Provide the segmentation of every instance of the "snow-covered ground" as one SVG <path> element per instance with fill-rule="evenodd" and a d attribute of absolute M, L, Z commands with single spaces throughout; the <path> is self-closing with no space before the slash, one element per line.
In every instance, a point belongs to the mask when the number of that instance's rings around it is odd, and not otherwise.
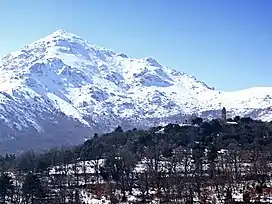
<path fill-rule="evenodd" d="M 190 154 L 186 156 L 186 161 L 183 157 L 174 159 L 166 159 L 161 156 L 157 162 L 153 158 L 153 160 L 145 158 L 141 160 L 134 166 L 133 175 L 143 174 L 151 170 L 153 172 L 160 172 L 164 174 L 175 174 L 184 175 L 185 170 L 187 172 L 186 176 L 194 178 L 193 173 L 195 168 L 192 156 Z M 82 174 L 86 173 L 95 176 L 99 175 L 99 179 L 94 180 L 90 179 L 87 183 L 92 184 L 106 185 L 110 181 L 105 182 L 99 174 L 100 170 L 99 169 L 105 165 L 105 159 L 98 159 L 100 160 L 84 161 L 79 161 L 72 164 L 61 166 L 56 166 L 51 169 L 50 174 L 51 176 L 59 174 L 69 175 Z M 245 188 L 250 188 L 252 200 L 258 199 L 258 194 L 255 192 L 253 184 L 257 184 L 249 180 L 247 181 L 239 181 L 239 184 L 232 183 L 235 188 L 232 192 L 232 197 L 237 201 L 242 201 Z M 216 164 L 214 168 L 223 172 L 235 172 L 234 162 L 230 161 L 229 152 L 227 150 L 221 149 L 218 153 L 218 157 L 216 160 Z M 83 190 L 80 192 L 85 203 L 110 203 L 109 196 L 107 195 L 97 195 L 87 190 Z M 267 191 L 266 188 L 260 198 L 262 202 L 272 202 L 272 181 L 266 180 Z M 224 201 L 220 201 L 216 194 L 216 188 L 213 186 L 207 186 L 202 191 L 207 193 L 208 197 L 207 197 L 210 201 L 214 200 L 214 202 L 220 204 Z M 252 171 L 253 165 L 252 163 L 239 163 L 238 166 L 240 175 L 248 175 Z M 141 195 L 140 189 L 134 188 L 132 194 L 126 193 L 128 202 L 140 201 Z M 202 166 L 202 171 L 208 172 L 210 165 L 204 158 Z M 156 189 L 150 190 L 149 194 L 154 196 L 153 203 L 161 203 L 156 198 Z M 175 149 L 176 154 L 182 153 L 183 149 Z M 82 178 L 78 184 L 83 184 L 84 182 Z M 117 189 L 116 194 L 121 196 L 121 194 Z M 207 179 L 209 174 L 205 173 L 201 175 L 203 176 L 207 175 Z M 195 201 L 199 199 L 196 194 Z M 267 165 L 272 167 L 272 163 Z M 242 186 L 240 182 L 244 183 Z M 205 156 L 206 155 L 207 151 L 205 151 Z M 104 185 L 103 189 L 106 189 Z"/>

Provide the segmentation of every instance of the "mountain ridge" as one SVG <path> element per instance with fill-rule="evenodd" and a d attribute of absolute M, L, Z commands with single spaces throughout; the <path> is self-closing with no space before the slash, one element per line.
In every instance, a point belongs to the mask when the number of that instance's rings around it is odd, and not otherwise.
<path fill-rule="evenodd" d="M 5 133 L 0 133 L 1 140 L 11 143 L 23 139 L 22 133 L 28 135 L 34 146 L 37 138 L 42 141 L 45 137 L 53 144 L 63 144 L 61 140 L 68 140 L 67 145 L 82 141 L 96 132 L 110 131 L 119 125 L 129 128 L 137 127 L 146 128 L 154 125 L 163 124 L 175 121 L 181 122 L 188 116 L 194 114 L 205 117 L 217 117 L 222 107 L 227 107 L 229 118 L 237 115 L 250 116 L 256 119 L 271 120 L 270 102 L 272 94 L 272 87 L 262 88 L 255 87 L 248 89 L 232 92 L 219 91 L 198 80 L 193 76 L 164 66 L 151 57 L 147 57 L 138 59 L 130 57 L 123 53 L 117 53 L 89 43 L 84 39 L 65 30 L 60 29 L 47 36 L 3 57 L 0 63 L 0 110 L 0 128 L 6 129 Z M 70 127 L 69 134 L 64 130 L 59 130 L 57 135 L 52 131 L 52 127 L 61 129 L 66 126 L 66 119 Z M 45 135 L 50 131 L 49 139 Z"/>

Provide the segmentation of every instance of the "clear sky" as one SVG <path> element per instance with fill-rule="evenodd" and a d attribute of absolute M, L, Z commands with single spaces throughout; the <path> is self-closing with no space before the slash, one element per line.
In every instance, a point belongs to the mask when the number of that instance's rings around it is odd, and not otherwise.
<path fill-rule="evenodd" d="M 29 43 L 49 34 L 57 29 L 61 28 L 83 37 L 90 42 L 118 52 L 123 52 L 133 57 L 144 57 L 151 56 L 155 58 L 162 64 L 182 71 L 195 76 L 198 79 L 219 90 L 234 90 L 258 86 L 272 86 L 272 0 L 266 0 L 43 0 L 0 0 L 0 56 L 19 49 Z"/>

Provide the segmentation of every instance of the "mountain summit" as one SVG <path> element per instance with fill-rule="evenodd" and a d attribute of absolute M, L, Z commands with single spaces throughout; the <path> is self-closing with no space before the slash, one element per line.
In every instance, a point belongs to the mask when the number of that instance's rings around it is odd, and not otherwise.
<path fill-rule="evenodd" d="M 186 116 L 195 113 L 201 116 L 210 117 L 216 117 L 223 106 L 227 108 L 229 116 L 241 115 L 266 120 L 271 120 L 271 113 L 270 104 L 272 93 L 272 88 L 254 88 L 233 92 L 219 92 L 199 81 L 194 77 L 162 65 L 152 57 L 138 59 L 129 57 L 123 53 L 117 53 L 91 44 L 82 38 L 67 31 L 61 29 L 27 46 L 16 52 L 11 53 L 2 58 L 0 65 L 0 110 L 0 147 L 3 151 L 20 150 L 31 148 L 41 149 L 58 145 L 67 145 L 82 142 L 85 137 L 90 137 L 93 133 L 109 131 L 119 125 L 125 128 L 141 127 L 143 128 L 164 123 L 183 120 Z"/>

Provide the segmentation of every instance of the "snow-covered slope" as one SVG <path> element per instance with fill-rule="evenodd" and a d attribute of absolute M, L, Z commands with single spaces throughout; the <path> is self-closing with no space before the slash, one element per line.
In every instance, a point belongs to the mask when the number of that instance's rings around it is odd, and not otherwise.
<path fill-rule="evenodd" d="M 144 127 L 183 119 L 187 115 L 197 113 L 207 116 L 216 116 L 223 106 L 227 108 L 230 116 L 239 115 L 249 115 L 255 118 L 271 120 L 270 98 L 272 94 L 272 88 L 255 88 L 233 92 L 219 92 L 199 81 L 193 76 L 171 69 L 160 64 L 154 59 L 150 57 L 139 59 L 132 58 L 122 53 L 117 53 L 91 44 L 79 37 L 64 30 L 57 30 L 56 32 L 4 57 L 0 63 L 0 136 L 2 144 L 9 144 L 12 148 L 17 141 L 17 146 L 22 148 L 38 146 L 37 148 L 83 141 L 84 137 L 89 136 L 95 132 L 109 131 L 118 125 L 129 128 L 135 127 Z M 29 142 L 25 146 L 25 141 L 31 141 L 34 146 L 29 146 Z M 47 141 L 48 145 L 44 145 Z"/>

